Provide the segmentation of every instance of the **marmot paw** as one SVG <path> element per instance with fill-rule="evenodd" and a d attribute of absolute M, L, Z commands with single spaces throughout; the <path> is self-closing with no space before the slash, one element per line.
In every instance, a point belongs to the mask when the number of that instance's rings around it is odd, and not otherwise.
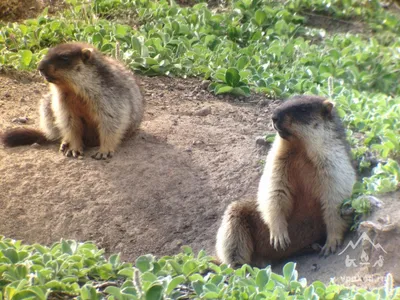
<path fill-rule="evenodd" d="M 72 149 L 69 147 L 69 143 L 65 142 L 62 142 L 60 146 L 60 147 L 59 151 L 63 153 L 64 155 L 68 157 L 72 157 L 80 159 L 84 158 L 83 157 L 83 150 L 81 149 Z"/>
<path fill-rule="evenodd" d="M 278 235 L 272 234 L 271 232 L 270 241 L 271 245 L 276 249 L 274 250 L 279 250 L 280 247 L 283 250 L 285 250 L 289 245 L 291 241 L 290 240 L 287 230 L 283 231 L 285 232 L 280 231 L 282 232 Z"/>
<path fill-rule="evenodd" d="M 115 152 L 99 152 L 101 151 L 98 152 L 91 156 L 93 159 L 100 160 L 104 160 L 108 158 L 112 158 L 114 153 Z"/>
<path fill-rule="evenodd" d="M 327 257 L 329 254 L 333 254 L 334 253 L 339 249 L 342 244 L 342 239 L 340 238 L 336 238 L 330 239 L 328 238 L 327 242 L 321 250 L 320 255 L 321 256 Z"/>

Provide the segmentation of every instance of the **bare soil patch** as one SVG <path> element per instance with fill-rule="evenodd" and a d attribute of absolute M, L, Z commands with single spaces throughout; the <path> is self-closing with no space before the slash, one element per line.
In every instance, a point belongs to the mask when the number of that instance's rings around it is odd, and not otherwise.
<path fill-rule="evenodd" d="M 67 7 L 63 0 L 4 0 L 0 0 L 0 21 L 9 21 L 13 22 L 20 21 L 25 20 L 23 19 L 33 18 L 39 15 L 43 10 L 47 6 L 49 13 L 54 13 L 62 8 Z"/>
<path fill-rule="evenodd" d="M 370 34 L 371 32 L 365 24 L 360 20 L 355 18 L 346 20 L 341 19 L 316 13 L 308 12 L 302 12 L 306 17 L 306 24 L 311 27 L 320 28 L 325 29 L 329 33 L 335 34 L 338 33 L 346 33 L 350 32 L 353 33 L 357 33 Z"/>
<path fill-rule="evenodd" d="M 255 194 L 261 167 L 260 161 L 263 157 L 255 145 L 255 137 L 270 130 L 268 117 L 270 106 L 262 107 L 247 103 L 220 101 L 201 88 L 201 81 L 143 77 L 141 81 L 147 100 L 146 116 L 141 129 L 135 137 L 124 142 L 111 160 L 98 162 L 89 157 L 96 149 L 87 149 L 85 160 L 76 160 L 63 157 L 58 151 L 58 144 L 35 147 L 22 147 L 11 149 L 0 149 L 0 166 L 1 180 L 0 203 L 1 234 L 26 241 L 49 244 L 62 238 L 95 241 L 109 252 L 122 252 L 124 259 L 133 260 L 136 256 L 149 252 L 160 255 L 178 252 L 182 244 L 189 244 L 196 250 L 204 248 L 211 252 L 220 216 L 228 203 Z M 44 83 L 24 77 L 16 79 L 2 76 L 0 88 L 0 130 L 18 126 L 38 126 L 37 100 L 48 90 Z M 17 117 L 27 117 L 27 124 L 21 125 L 11 122 Z M 252 101 L 262 100 L 256 97 Z"/>

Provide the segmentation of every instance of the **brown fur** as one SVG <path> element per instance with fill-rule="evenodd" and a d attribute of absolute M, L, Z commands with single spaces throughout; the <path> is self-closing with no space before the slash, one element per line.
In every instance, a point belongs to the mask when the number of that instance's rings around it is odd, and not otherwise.
<path fill-rule="evenodd" d="M 15 147 L 21 145 L 38 143 L 40 144 L 46 142 L 47 140 L 46 136 L 40 131 L 35 129 L 23 128 L 16 128 L 8 131 L 1 135 L 1 142 L 7 147 Z"/>
<path fill-rule="evenodd" d="M 221 262 L 234 265 L 250 264 L 261 267 L 268 263 L 284 259 L 327 236 L 326 244 L 322 250 L 325 255 L 335 251 L 340 244 L 348 225 L 340 216 L 339 207 L 342 201 L 351 195 L 352 187 L 355 181 L 355 173 L 349 157 L 349 150 L 341 123 L 331 103 L 322 98 L 313 96 L 298 96 L 276 108 L 272 118 L 278 134 L 268 155 L 264 172 L 260 182 L 257 200 L 240 201 L 232 203 L 225 212 L 217 237 L 217 254 Z"/>
<path fill-rule="evenodd" d="M 117 61 L 109 57 L 104 56 L 90 45 L 79 43 L 68 43 L 59 45 L 51 49 L 38 66 L 40 72 L 50 84 L 50 93 L 42 99 L 40 107 L 40 124 L 42 135 L 38 135 L 35 142 L 43 142 L 43 134 L 47 140 L 54 140 L 61 139 L 60 151 L 69 156 L 78 157 L 82 156 L 84 146 L 91 146 L 100 145 L 100 149 L 93 157 L 97 159 L 104 159 L 112 156 L 117 147 L 123 138 L 132 134 L 139 126 L 143 117 L 144 101 L 139 88 L 135 81 L 133 74 Z M 20 129 L 6 132 L 3 139 L 6 146 L 15 146 L 29 144 L 33 141 L 33 129 Z M 31 138 L 26 138 L 31 131 Z"/>
<path fill-rule="evenodd" d="M 278 261 L 284 258 L 288 257 L 309 247 L 311 243 L 323 240 L 326 235 L 326 229 L 323 223 L 320 207 L 311 207 L 309 212 L 306 207 L 300 208 L 297 212 L 290 216 L 290 221 L 288 225 L 288 231 L 291 238 L 291 246 L 284 250 L 277 250 L 272 247 L 270 243 L 270 236 L 268 227 L 262 219 L 257 207 L 257 202 L 254 200 L 245 200 L 232 203 L 225 212 L 223 222 L 229 224 L 229 229 L 225 234 L 227 235 L 226 240 L 240 245 L 240 248 L 233 245 L 231 247 L 236 249 L 232 253 L 231 261 L 225 261 L 219 259 L 225 263 L 229 263 L 236 267 L 246 263 L 258 267 L 264 267 L 269 263 Z M 316 214 L 310 216 L 311 212 L 316 212 Z"/>

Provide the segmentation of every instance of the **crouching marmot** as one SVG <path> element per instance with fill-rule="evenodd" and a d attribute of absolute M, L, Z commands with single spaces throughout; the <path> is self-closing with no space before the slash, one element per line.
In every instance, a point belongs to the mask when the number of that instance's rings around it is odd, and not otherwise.
<path fill-rule="evenodd" d="M 104 159 L 112 156 L 123 137 L 128 135 L 138 128 L 142 120 L 144 108 L 144 101 L 133 74 L 117 61 L 109 57 L 104 56 L 97 50 L 93 46 L 81 43 L 65 43 L 50 49 L 38 67 L 41 74 L 50 84 L 50 93 L 41 100 L 40 109 L 40 130 L 24 128 L 15 129 L 5 132 L 2 137 L 3 143 L 10 147 L 61 139 L 60 149 L 66 156 L 79 157 L 83 155 L 83 146 L 95 146 L 100 145 L 99 151 L 91 157 L 98 159 Z"/>
<path fill-rule="evenodd" d="M 346 141 L 344 129 L 332 103 L 324 98 L 313 96 L 296 96 L 280 105 L 274 112 L 272 118 L 273 124 L 278 133 L 267 157 L 263 174 L 260 181 L 257 200 L 241 201 L 231 203 L 225 212 L 217 236 L 216 250 L 220 262 L 235 266 L 246 264 L 261 266 L 285 258 L 326 237 L 326 243 L 322 250 L 324 256 L 334 252 L 341 243 L 349 224 L 340 216 L 340 206 L 343 200 L 350 197 L 356 177 L 351 161 L 349 147 Z"/>

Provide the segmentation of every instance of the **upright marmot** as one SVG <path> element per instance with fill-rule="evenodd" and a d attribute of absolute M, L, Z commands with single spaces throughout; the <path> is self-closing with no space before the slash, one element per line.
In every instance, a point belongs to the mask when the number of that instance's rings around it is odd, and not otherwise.
<path fill-rule="evenodd" d="M 240 201 L 230 204 L 225 213 L 217 235 L 216 251 L 221 262 L 234 265 L 248 264 L 258 266 L 264 266 L 268 263 L 285 258 L 319 240 L 326 237 L 326 243 L 322 250 L 323 254 L 333 253 L 341 243 L 349 224 L 340 216 L 340 206 L 343 200 L 350 197 L 356 177 L 351 161 L 349 148 L 341 122 L 331 102 L 323 98 L 315 96 L 296 96 L 280 105 L 274 112 L 272 118 L 273 124 L 278 133 L 266 159 L 266 163 L 259 187 L 257 201 Z"/>
<path fill-rule="evenodd" d="M 112 156 L 121 140 L 139 127 L 143 116 L 144 101 L 133 74 L 117 61 L 109 57 L 104 56 L 97 50 L 93 46 L 81 43 L 65 43 L 50 49 L 38 67 L 41 75 L 50 83 L 50 93 L 41 100 L 40 109 L 40 130 L 24 128 L 10 130 L 2 135 L 3 144 L 10 147 L 61 139 L 60 150 L 67 156 L 79 157 L 83 155 L 83 146 L 95 146 L 100 145 L 99 151 L 91 157 L 98 159 L 104 159 Z"/>

